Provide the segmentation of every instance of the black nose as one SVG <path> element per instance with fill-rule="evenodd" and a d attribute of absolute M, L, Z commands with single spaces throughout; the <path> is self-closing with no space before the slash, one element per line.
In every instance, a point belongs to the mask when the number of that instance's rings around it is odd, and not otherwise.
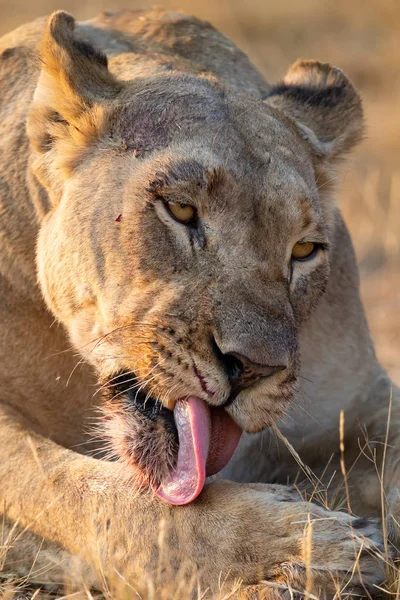
<path fill-rule="evenodd" d="M 271 376 L 278 372 L 286 368 L 282 365 L 263 365 L 252 361 L 248 358 L 238 353 L 229 353 L 222 356 L 226 371 L 233 391 L 239 391 L 253 384 L 262 378 Z"/>
<path fill-rule="evenodd" d="M 269 377 L 280 371 L 284 370 L 287 366 L 283 365 L 265 365 L 257 363 L 242 354 L 235 352 L 222 353 L 214 340 L 214 347 L 219 359 L 223 364 L 232 389 L 232 393 L 236 395 L 242 390 L 252 385 L 262 378 Z"/>

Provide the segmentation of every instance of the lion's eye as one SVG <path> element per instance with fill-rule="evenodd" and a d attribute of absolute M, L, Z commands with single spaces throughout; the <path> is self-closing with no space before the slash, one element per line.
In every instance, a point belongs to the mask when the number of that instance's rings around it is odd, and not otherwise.
<path fill-rule="evenodd" d="M 292 249 L 292 253 L 291 255 L 292 259 L 299 260 L 303 260 L 309 258 L 315 251 L 317 247 L 317 244 L 310 242 L 297 242 Z"/>
<path fill-rule="evenodd" d="M 174 219 L 182 223 L 187 224 L 193 222 L 195 218 L 197 213 L 195 208 L 189 204 L 179 203 L 169 201 L 165 203 L 168 212 L 174 217 Z"/>

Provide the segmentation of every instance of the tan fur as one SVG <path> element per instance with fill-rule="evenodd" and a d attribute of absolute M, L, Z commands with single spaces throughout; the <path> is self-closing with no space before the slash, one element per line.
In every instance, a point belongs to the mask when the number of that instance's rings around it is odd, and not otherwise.
<path fill-rule="evenodd" d="M 350 81 L 339 69 L 313 61 L 297 61 L 280 85 L 269 86 L 241 52 L 208 24 L 179 14 L 135 12 L 109 13 L 75 27 L 72 17 L 62 12 L 20 28 L 0 39 L 1 122 L 0 207 L 1 338 L 0 493 L 12 546 L 8 556 L 9 566 L 24 574 L 34 559 L 38 567 L 54 562 L 45 579 L 57 581 L 76 556 L 86 583 L 98 585 L 100 572 L 120 574 L 129 584 L 151 576 L 160 584 L 184 568 L 206 588 L 217 589 L 220 576 L 252 585 L 264 579 L 290 582 L 296 589 L 307 586 L 305 531 L 312 520 L 311 590 L 334 595 L 332 575 L 353 589 L 380 583 L 384 565 L 368 549 L 383 544 L 379 525 L 381 489 L 371 456 L 381 464 L 391 392 L 392 410 L 384 485 L 392 527 L 399 515 L 399 395 L 376 360 L 358 293 L 358 275 L 352 244 L 328 186 L 335 164 L 362 138 L 362 104 Z M 193 394 L 218 407 L 230 398 L 230 386 L 211 339 L 223 354 L 236 352 L 261 365 L 283 365 L 287 368 L 240 392 L 226 410 L 247 433 L 224 474 L 231 481 L 211 481 L 197 500 L 185 507 L 169 507 L 138 487 L 159 481 L 174 462 L 175 448 L 161 420 L 150 427 L 139 419 L 120 388 L 120 373 L 133 373 L 147 394 L 167 407 L 183 396 Z M 275 424 L 319 479 L 316 490 L 300 485 L 316 501 L 329 481 L 329 499 L 340 488 L 339 411 L 345 416 L 345 460 L 349 470 L 350 506 L 359 519 L 304 501 L 293 487 L 299 468 L 291 453 L 270 432 Z M 195 203 L 203 226 L 193 234 L 168 216 L 164 202 Z M 307 236 L 325 246 L 312 261 L 289 266 L 292 246 Z M 93 447 L 88 426 L 100 405 L 103 409 L 99 439 Z M 97 460 L 89 454 L 104 451 L 105 439 L 120 461 Z M 169 572 L 157 570 L 162 551 L 168 555 Z M 352 575 L 354 560 L 360 548 L 359 569 Z M 106 395 L 94 394 L 98 378 Z M 15 538 L 16 524 L 29 531 Z M 164 532 L 164 551 L 160 546 L 160 526 Z"/>

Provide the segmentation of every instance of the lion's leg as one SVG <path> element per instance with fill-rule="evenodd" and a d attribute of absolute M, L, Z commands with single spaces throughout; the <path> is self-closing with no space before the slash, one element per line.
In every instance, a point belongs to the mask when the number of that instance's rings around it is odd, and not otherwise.
<path fill-rule="evenodd" d="M 64 545 L 72 550 L 79 548 L 82 536 L 77 525 L 85 515 L 81 513 L 82 508 L 83 488 L 85 475 L 91 474 L 95 478 L 95 462 L 61 447 L 35 433 L 17 412 L 6 406 L 0 406 L 0 450 L 2 459 L 0 465 L 0 496 L 8 517 L 42 536 Z M 80 479 L 82 488 L 80 499 L 79 492 Z"/>
<path fill-rule="evenodd" d="M 387 521 L 387 532 L 389 540 L 392 544 L 398 557 L 400 556 L 400 389 L 393 385 L 391 392 L 391 403 L 390 417 L 387 421 L 387 432 L 388 444 L 386 450 L 385 462 L 383 471 L 384 475 L 384 489 L 386 501 L 386 514 L 384 515 Z"/>
<path fill-rule="evenodd" d="M 363 447 L 363 453 L 369 459 L 359 464 L 352 474 L 352 484 L 355 490 L 355 495 L 358 499 L 372 514 L 374 509 L 385 521 L 383 528 L 393 546 L 400 552 L 400 389 L 385 377 L 380 382 L 376 389 L 372 390 L 370 400 L 358 415 L 359 421 L 367 424 L 364 435 L 365 440 L 361 436 L 358 424 L 354 437 L 359 439 L 359 447 Z"/>
<path fill-rule="evenodd" d="M 101 462 L 70 451 L 35 433 L 21 415 L 9 407 L 0 404 L 0 503 L 2 515 L 1 520 L 1 567 L 40 582 L 43 574 L 45 580 L 54 583 L 67 582 L 72 574 L 75 584 L 82 580 L 91 585 L 96 578 L 87 564 L 101 567 L 97 539 L 102 547 L 108 546 L 105 542 L 106 530 L 112 515 L 111 491 L 118 488 L 119 474 L 112 463 Z"/>
<path fill-rule="evenodd" d="M 383 521 L 382 528 L 386 538 L 385 549 L 389 558 L 400 554 L 400 390 L 385 376 L 378 381 L 377 386 L 371 390 L 370 399 L 358 408 L 357 421 L 348 431 L 344 444 L 350 455 L 345 454 L 347 485 L 346 491 L 343 481 L 340 487 L 348 493 L 351 508 L 355 513 L 370 516 L 377 516 Z M 360 428 L 360 423 L 365 425 Z"/>

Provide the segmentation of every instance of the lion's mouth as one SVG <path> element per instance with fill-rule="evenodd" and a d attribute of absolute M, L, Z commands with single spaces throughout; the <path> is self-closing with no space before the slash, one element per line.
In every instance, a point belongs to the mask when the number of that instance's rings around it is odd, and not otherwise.
<path fill-rule="evenodd" d="M 177 401 L 172 411 L 144 393 L 134 391 L 133 374 L 121 373 L 113 386 L 113 396 L 107 401 L 107 412 L 114 423 L 109 436 L 118 454 L 124 458 L 129 453 L 128 464 L 135 469 L 139 469 L 158 497 L 170 504 L 179 505 L 188 504 L 198 496 L 203 488 L 206 477 L 218 473 L 230 460 L 239 441 L 242 431 L 229 415 L 224 408 L 211 407 L 199 397 L 191 396 Z M 164 449 L 164 454 L 159 452 L 160 435 L 168 447 Z M 166 459 L 173 452 L 173 461 Z M 168 466 L 156 464 L 163 460 Z M 123 440 L 123 448 L 118 441 L 118 437 Z M 161 477 L 155 476 L 157 472 L 162 473 Z M 134 452 L 127 447 L 135 448 Z M 150 474 L 149 469 L 155 472 Z"/>

